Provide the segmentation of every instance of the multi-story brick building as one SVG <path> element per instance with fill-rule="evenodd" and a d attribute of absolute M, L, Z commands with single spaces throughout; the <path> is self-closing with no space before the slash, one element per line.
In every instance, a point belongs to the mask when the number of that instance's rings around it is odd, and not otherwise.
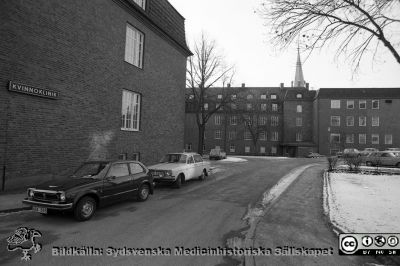
<path fill-rule="evenodd" d="M 184 18 L 165 0 L 146 0 L 52 1 L 37 0 L 33 1 L 1 1 L 0 35 L 0 187 L 8 189 L 25 186 L 53 178 L 60 174 L 67 173 L 82 161 L 91 159 L 120 158 L 139 159 L 145 163 L 156 162 L 163 153 L 180 150 L 184 147 L 185 85 L 186 59 L 191 53 L 185 42 Z"/>

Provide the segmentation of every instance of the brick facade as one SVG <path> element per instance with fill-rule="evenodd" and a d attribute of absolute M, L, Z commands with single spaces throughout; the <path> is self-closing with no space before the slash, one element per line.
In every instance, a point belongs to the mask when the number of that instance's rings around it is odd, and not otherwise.
<path fill-rule="evenodd" d="M 53 178 L 61 174 L 68 173 L 81 162 L 90 159 L 118 158 L 119 154 L 127 154 L 129 159 L 140 152 L 140 160 L 147 164 L 157 161 L 164 152 L 179 151 L 184 147 L 184 110 L 186 57 L 191 54 L 184 41 L 184 20 L 167 1 L 150 1 L 153 12 L 159 2 L 173 22 L 167 25 L 177 27 L 177 34 L 160 26 L 161 21 L 153 21 L 147 10 L 142 12 L 130 1 L 107 0 L 91 1 L 40 1 L 10 1 L 2 2 L 0 53 L 0 181 L 5 180 L 5 189 L 11 189 L 26 186 Z M 140 128 L 138 132 L 121 130 L 121 102 L 123 89 L 142 94 Z M 127 22 L 144 33 L 143 69 L 136 67 L 124 61 L 126 30 Z M 8 91 L 9 80 L 41 88 L 48 88 L 59 92 L 60 96 L 56 100 Z"/>

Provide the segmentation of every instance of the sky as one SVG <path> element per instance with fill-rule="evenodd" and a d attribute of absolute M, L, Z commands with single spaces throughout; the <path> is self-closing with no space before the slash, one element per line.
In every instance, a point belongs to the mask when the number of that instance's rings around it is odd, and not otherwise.
<path fill-rule="evenodd" d="M 265 23 L 258 14 L 254 12 L 259 6 L 260 0 L 168 0 L 185 19 L 186 38 L 190 47 L 194 40 L 199 39 L 202 32 L 210 39 L 215 40 L 220 52 L 224 56 L 227 63 L 235 66 L 236 72 L 231 86 L 240 86 L 243 82 L 249 87 L 276 87 L 283 82 L 288 87 L 294 79 L 297 54 L 296 46 L 291 47 L 287 50 L 279 50 L 270 43 L 269 29 L 263 24 Z M 304 77 L 309 84 L 311 89 L 327 88 L 388 87 L 400 87 L 400 66 L 391 54 L 383 49 L 378 61 L 374 62 L 368 58 L 362 64 L 358 74 L 354 76 L 350 64 L 342 60 L 334 60 L 334 50 L 327 49 L 315 51 L 306 61 L 306 54 L 301 54 Z"/>

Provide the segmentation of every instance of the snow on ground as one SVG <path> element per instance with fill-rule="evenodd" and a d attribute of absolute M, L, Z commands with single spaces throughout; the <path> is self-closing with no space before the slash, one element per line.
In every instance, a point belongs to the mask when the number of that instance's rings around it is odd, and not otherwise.
<path fill-rule="evenodd" d="M 330 173 L 330 176 L 325 179 L 326 183 L 324 196 L 325 204 L 328 210 L 331 222 L 342 231 L 346 233 L 379 233 L 400 232 L 400 195 L 399 191 L 400 187 L 400 175 L 373 175 L 345 173 Z"/>
<path fill-rule="evenodd" d="M 284 157 L 270 156 L 239 156 L 242 158 L 249 158 L 264 159 L 294 159 L 289 157 Z"/>
<path fill-rule="evenodd" d="M 231 156 L 228 157 L 225 159 L 220 160 L 220 162 L 247 162 L 248 160 L 242 158 L 236 157 L 229 157 Z"/>

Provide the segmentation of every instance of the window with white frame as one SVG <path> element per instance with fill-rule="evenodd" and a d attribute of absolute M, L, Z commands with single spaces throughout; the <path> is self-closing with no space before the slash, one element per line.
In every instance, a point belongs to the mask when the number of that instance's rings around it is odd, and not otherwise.
<path fill-rule="evenodd" d="M 186 148 L 184 148 L 188 151 L 191 151 L 192 149 L 192 145 L 193 144 L 189 143 L 187 145 L 186 143 Z"/>
<path fill-rule="evenodd" d="M 215 125 L 221 125 L 221 116 L 219 115 L 215 115 L 214 119 L 215 121 Z"/>
<path fill-rule="evenodd" d="M 259 119 L 259 125 L 266 125 L 267 121 L 267 117 L 265 116 L 260 116 Z"/>
<path fill-rule="evenodd" d="M 297 113 L 302 113 L 302 105 L 297 105 L 296 110 Z"/>
<path fill-rule="evenodd" d="M 367 120 L 365 116 L 360 116 L 359 119 L 359 126 L 366 126 L 366 120 Z"/>
<path fill-rule="evenodd" d="M 134 27 L 128 24 L 127 23 L 126 32 L 125 57 L 125 61 L 131 64 L 140 68 L 144 67 L 143 66 L 143 52 L 144 34 Z"/>
<path fill-rule="evenodd" d="M 302 118 L 301 117 L 297 117 L 296 120 L 296 126 L 302 126 Z"/>
<path fill-rule="evenodd" d="M 359 109 L 366 109 L 366 100 L 359 100 Z"/>
<path fill-rule="evenodd" d="M 331 133 L 330 136 L 330 143 L 331 143 L 335 144 L 340 143 L 340 134 L 338 133 Z"/>
<path fill-rule="evenodd" d="M 372 109 L 379 109 L 379 100 L 372 100 Z"/>
<path fill-rule="evenodd" d="M 303 98 L 303 95 L 301 93 L 297 93 L 296 96 L 297 99 L 299 99 Z"/>
<path fill-rule="evenodd" d="M 122 93 L 122 110 L 121 115 L 122 113 L 121 130 L 135 131 L 139 131 L 140 125 L 141 100 L 141 95 L 137 93 L 125 90 L 123 90 Z"/>
<path fill-rule="evenodd" d="M 261 105 L 260 103 L 260 110 L 262 111 L 266 111 L 267 109 L 267 104 L 266 103 L 262 103 Z"/>
<path fill-rule="evenodd" d="M 235 140 L 236 138 L 236 131 L 229 131 L 228 136 L 229 140 Z"/>
<path fill-rule="evenodd" d="M 276 146 L 272 146 L 271 149 L 271 154 L 275 155 L 277 152 L 277 147 Z"/>
<path fill-rule="evenodd" d="M 271 116 L 271 126 L 278 126 L 279 121 L 279 117 L 275 116 Z"/>
<path fill-rule="evenodd" d="M 233 125 L 237 125 L 237 116 L 233 115 L 230 117 L 230 124 Z"/>
<path fill-rule="evenodd" d="M 250 146 L 245 146 L 245 153 L 250 153 Z"/>
<path fill-rule="evenodd" d="M 218 94 L 217 97 L 217 99 L 222 99 L 222 94 Z"/>
<path fill-rule="evenodd" d="M 260 152 L 261 154 L 265 153 L 265 147 L 263 146 L 260 147 Z"/>
<path fill-rule="evenodd" d="M 236 94 L 232 94 L 231 97 L 232 100 L 234 100 L 238 97 L 237 96 Z"/>
<path fill-rule="evenodd" d="M 266 94 L 262 94 L 260 97 L 260 99 L 264 100 L 268 97 L 267 96 Z"/>
<path fill-rule="evenodd" d="M 276 112 L 277 110 L 278 112 L 278 104 L 274 103 L 271 105 L 272 111 Z"/>
<path fill-rule="evenodd" d="M 231 153 L 235 152 L 235 145 L 234 144 L 230 144 L 230 152 L 233 152 Z"/>
<path fill-rule="evenodd" d="M 145 9 L 146 4 L 146 0 L 132 0 L 143 9 Z"/>
<path fill-rule="evenodd" d="M 208 110 L 208 103 L 204 103 L 204 110 Z"/>
<path fill-rule="evenodd" d="M 247 95 L 247 100 L 252 100 L 253 99 L 253 95 L 252 94 L 248 94 L 250 95 Z"/>
<path fill-rule="evenodd" d="M 252 140 L 252 136 L 250 131 L 246 130 L 244 132 L 244 139 L 247 140 Z"/>
<path fill-rule="evenodd" d="M 267 140 L 267 133 L 265 131 L 261 131 L 259 134 L 259 139 L 262 140 Z"/>
<path fill-rule="evenodd" d="M 331 126 L 340 126 L 340 116 L 331 116 Z"/>
<path fill-rule="evenodd" d="M 372 119 L 372 126 L 377 127 L 379 126 L 379 116 L 373 116 Z"/>
<path fill-rule="evenodd" d="M 392 134 L 385 134 L 385 144 L 392 144 Z"/>
<path fill-rule="evenodd" d="M 371 144 L 379 144 L 379 134 L 372 134 L 371 137 Z"/>
<path fill-rule="evenodd" d="M 347 109 L 354 109 L 354 100 L 347 100 Z"/>
<path fill-rule="evenodd" d="M 340 109 L 340 100 L 331 100 L 331 109 Z"/>
<path fill-rule="evenodd" d="M 277 95 L 275 94 L 271 94 L 270 97 L 270 99 L 274 99 L 273 100 L 277 99 Z"/>
<path fill-rule="evenodd" d="M 247 110 L 252 110 L 252 104 L 251 103 L 247 103 L 246 106 Z"/>
<path fill-rule="evenodd" d="M 347 116 L 346 119 L 346 126 L 354 126 L 354 116 Z"/>
<path fill-rule="evenodd" d="M 279 139 L 279 133 L 275 131 L 273 133 L 272 131 L 271 137 L 271 141 L 278 141 Z"/>
<path fill-rule="evenodd" d="M 366 134 L 359 134 L 359 144 L 366 144 Z"/>
<path fill-rule="evenodd" d="M 215 139 L 221 139 L 221 130 L 215 130 Z"/>
<path fill-rule="evenodd" d="M 346 134 L 346 143 L 354 143 L 354 134 Z"/>
<path fill-rule="evenodd" d="M 296 141 L 298 142 L 302 141 L 302 133 L 298 133 L 300 132 L 296 133 Z"/>
<path fill-rule="evenodd" d="M 190 94 L 188 98 L 190 99 L 188 100 L 193 100 L 195 96 L 193 95 L 195 94 Z"/>

